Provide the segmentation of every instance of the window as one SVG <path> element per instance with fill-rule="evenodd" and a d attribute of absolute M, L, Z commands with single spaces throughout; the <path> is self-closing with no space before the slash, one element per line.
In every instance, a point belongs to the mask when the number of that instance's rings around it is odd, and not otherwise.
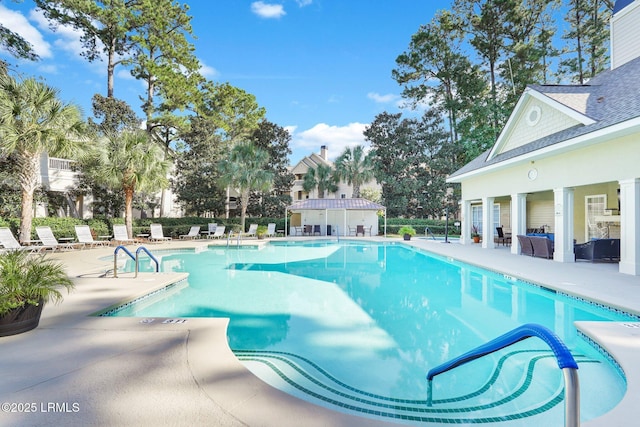
<path fill-rule="evenodd" d="M 604 215 L 605 210 L 607 207 L 607 197 L 605 193 L 600 195 L 595 195 L 585 196 L 585 220 L 586 228 L 585 233 L 587 241 L 596 238 L 600 238 L 607 237 L 608 233 L 606 226 L 600 226 L 596 220 L 596 217 Z"/>
<path fill-rule="evenodd" d="M 471 225 L 477 227 L 479 234 L 483 235 L 483 222 L 482 213 L 483 215 L 482 205 L 471 205 L 471 212 L 472 220 Z M 500 204 L 494 202 L 493 209 L 493 228 L 500 227 Z"/>

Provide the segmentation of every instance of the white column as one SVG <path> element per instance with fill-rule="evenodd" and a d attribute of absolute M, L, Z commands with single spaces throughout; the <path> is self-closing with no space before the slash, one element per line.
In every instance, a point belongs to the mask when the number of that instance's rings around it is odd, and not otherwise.
<path fill-rule="evenodd" d="M 620 187 L 620 206 L 621 210 L 620 214 L 621 248 L 621 257 L 619 265 L 619 272 L 636 276 L 640 275 L 640 178 L 619 181 Z"/>
<path fill-rule="evenodd" d="M 472 221 L 471 208 L 471 204 L 469 200 L 462 200 L 462 220 L 461 231 L 460 244 L 469 244 L 472 242 L 470 237 L 471 235 L 471 225 Z"/>
<path fill-rule="evenodd" d="M 573 238 L 574 240 L 574 192 L 573 188 L 558 188 L 554 190 L 554 233 L 555 237 L 554 248 L 554 260 L 560 262 L 575 262 Z"/>
<path fill-rule="evenodd" d="M 494 213 L 493 209 L 494 199 L 493 197 L 482 197 L 483 213 L 483 220 L 482 243 L 482 248 L 495 248 L 495 244 L 494 239 L 496 232 L 494 226 Z"/>
<path fill-rule="evenodd" d="M 520 254 L 520 249 L 519 242 L 516 235 L 526 235 L 526 193 L 517 193 L 512 195 L 511 196 L 511 218 L 512 236 L 511 253 L 516 254 Z"/>

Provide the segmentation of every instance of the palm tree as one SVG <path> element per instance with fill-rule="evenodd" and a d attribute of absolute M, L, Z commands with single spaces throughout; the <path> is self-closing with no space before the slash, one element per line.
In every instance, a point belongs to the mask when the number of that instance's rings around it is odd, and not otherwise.
<path fill-rule="evenodd" d="M 40 172 L 40 158 L 45 151 L 52 156 L 71 158 L 83 152 L 86 145 L 84 134 L 84 125 L 79 108 L 72 104 L 67 104 L 58 99 L 58 91 L 33 78 L 23 79 L 16 79 L 4 72 L 0 72 L 0 150 L 6 155 L 13 154 L 17 160 L 22 197 L 21 208 L 20 241 L 30 240 L 33 214 L 33 194 L 39 184 Z"/>
<path fill-rule="evenodd" d="M 338 189 L 333 171 L 331 167 L 327 165 L 320 164 L 314 169 L 312 168 L 308 170 L 303 179 L 303 190 L 308 193 L 317 187 L 318 191 L 318 198 L 324 198 L 326 191 L 331 192 L 336 192 Z"/>
<path fill-rule="evenodd" d="M 364 148 L 361 144 L 350 149 L 347 147 L 341 155 L 336 160 L 335 166 L 336 168 L 336 175 L 353 187 L 353 198 L 360 198 L 360 186 L 374 178 L 373 167 L 373 163 L 370 156 L 364 154 Z"/>
<path fill-rule="evenodd" d="M 241 230 L 245 230 L 245 217 L 251 191 L 268 191 L 273 181 L 273 174 L 269 171 L 265 170 L 268 164 L 269 156 L 266 151 L 256 146 L 250 142 L 240 142 L 233 147 L 227 158 L 218 163 L 221 175 L 219 183 L 222 187 L 233 187 L 240 193 L 241 205 Z"/>
<path fill-rule="evenodd" d="M 97 169 L 95 179 L 115 189 L 122 189 L 125 197 L 125 223 L 130 239 L 133 235 L 132 230 L 132 209 L 134 194 L 143 191 L 154 192 L 168 186 L 167 175 L 170 169 L 170 163 L 164 159 L 164 154 L 162 148 L 151 140 L 147 132 L 137 129 L 110 134 L 103 149 L 100 153 L 99 165 Z"/>

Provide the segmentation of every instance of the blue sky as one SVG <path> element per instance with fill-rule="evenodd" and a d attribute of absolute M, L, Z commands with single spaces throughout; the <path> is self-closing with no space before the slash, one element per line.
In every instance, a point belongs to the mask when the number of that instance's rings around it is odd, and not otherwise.
<path fill-rule="evenodd" d="M 364 143 L 363 130 L 381 111 L 399 112 L 402 104 L 401 88 L 391 77 L 396 57 L 407 49 L 411 37 L 421 25 L 429 22 L 437 9 L 449 7 L 450 2 L 425 0 L 209 0 L 183 0 L 190 8 L 197 56 L 202 64 L 202 71 L 209 80 L 228 82 L 256 96 L 258 103 L 267 109 L 267 119 L 289 130 L 292 135 L 290 162 L 294 164 L 303 156 L 319 151 L 321 145 L 328 145 L 330 158 L 339 155 L 345 147 Z M 18 3 L 8 0 L 0 1 L 0 23 L 21 34 L 34 45 L 41 58 L 38 63 L 19 62 L 0 51 L 1 57 L 16 65 L 18 70 L 28 76 L 42 76 L 48 84 L 59 89 L 61 98 L 79 105 L 90 116 L 90 99 L 95 92 L 106 96 L 106 66 L 104 62 L 89 63 L 80 56 L 78 34 L 70 28 L 60 28 L 53 33 L 31 0 Z M 119 67 L 115 83 L 115 96 L 128 101 L 138 112 L 143 85 L 132 79 L 126 69 Z"/>

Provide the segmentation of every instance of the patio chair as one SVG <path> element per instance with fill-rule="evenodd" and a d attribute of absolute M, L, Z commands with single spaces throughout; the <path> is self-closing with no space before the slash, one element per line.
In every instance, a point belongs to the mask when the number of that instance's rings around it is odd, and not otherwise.
<path fill-rule="evenodd" d="M 313 230 L 313 226 L 311 225 L 304 225 L 304 227 L 302 235 L 304 236 L 305 234 L 310 235 L 312 234 Z"/>
<path fill-rule="evenodd" d="M 64 242 L 62 243 L 57 240 L 49 226 L 36 226 L 36 232 L 41 242 L 43 247 L 52 249 L 53 250 L 62 250 L 83 248 L 85 244 L 81 242 L 76 243 L 72 242 Z"/>
<path fill-rule="evenodd" d="M 2 227 L 0 230 L 0 245 L 2 245 L 4 249 L 9 250 L 20 250 L 32 252 L 39 252 L 45 248 L 42 246 L 30 245 L 24 246 L 20 244 L 11 231 L 9 227 Z"/>
<path fill-rule="evenodd" d="M 83 243 L 91 248 L 99 246 L 104 246 L 110 242 L 99 240 L 94 240 L 89 226 L 87 225 L 75 225 L 74 227 L 78 242 Z"/>
<path fill-rule="evenodd" d="M 267 227 L 267 230 L 266 237 L 275 237 L 276 235 L 276 224 L 274 223 L 269 223 Z"/>
<path fill-rule="evenodd" d="M 533 253 L 533 248 L 530 237 L 522 235 L 517 235 L 517 238 L 520 244 L 521 252 L 522 255 L 526 255 L 533 256 L 534 252 Z"/>
<path fill-rule="evenodd" d="M 196 239 L 200 237 L 200 226 L 191 226 L 189 233 L 185 235 L 180 235 L 179 238 L 184 240 L 185 239 Z"/>
<path fill-rule="evenodd" d="M 217 228 L 217 223 L 208 223 L 207 230 L 202 232 L 203 235 L 206 234 L 208 238 L 213 234 L 214 234 Z"/>
<path fill-rule="evenodd" d="M 575 260 L 582 259 L 587 260 L 592 262 L 597 261 L 602 261 L 606 260 L 611 261 L 619 261 L 620 257 L 620 239 L 598 239 L 587 242 L 574 245 Z"/>
<path fill-rule="evenodd" d="M 209 235 L 208 238 L 212 239 L 216 239 L 221 238 L 224 236 L 224 231 L 225 233 L 226 226 L 222 225 L 223 226 L 217 226 L 214 232 L 214 233 Z"/>
<path fill-rule="evenodd" d="M 320 237 L 321 233 L 321 226 L 319 225 L 314 225 L 313 228 L 313 235 L 315 236 L 316 232 Z"/>
<path fill-rule="evenodd" d="M 150 224 L 150 232 L 149 241 L 155 242 L 166 241 L 172 240 L 171 237 L 166 237 L 164 236 L 163 231 L 162 224 L 156 223 L 158 224 Z"/>
<path fill-rule="evenodd" d="M 496 241 L 497 239 L 497 243 L 502 243 L 505 247 L 507 244 L 511 244 L 512 239 L 510 234 L 506 234 L 503 232 L 503 228 L 502 226 L 500 227 L 496 227 L 497 236 Z"/>
<path fill-rule="evenodd" d="M 355 235 L 358 236 L 358 234 L 362 234 L 363 238 L 365 236 L 364 225 L 357 225 L 356 227 L 356 231 Z"/>
<path fill-rule="evenodd" d="M 139 241 L 138 239 L 130 238 L 128 236 L 127 230 L 125 224 L 113 224 L 113 233 L 114 237 L 112 239 L 113 242 L 119 244 L 134 243 L 138 243 Z"/>
<path fill-rule="evenodd" d="M 249 230 L 245 233 L 243 233 L 244 236 L 249 237 L 256 237 L 257 227 L 258 229 L 258 224 L 250 224 Z"/>
<path fill-rule="evenodd" d="M 357 236 L 357 228 L 355 227 L 348 226 L 349 234 L 351 236 Z"/>
<path fill-rule="evenodd" d="M 549 259 L 553 258 L 554 247 L 553 243 L 549 238 L 545 237 L 533 236 L 529 236 L 533 250 L 533 256 L 542 258 Z"/>

